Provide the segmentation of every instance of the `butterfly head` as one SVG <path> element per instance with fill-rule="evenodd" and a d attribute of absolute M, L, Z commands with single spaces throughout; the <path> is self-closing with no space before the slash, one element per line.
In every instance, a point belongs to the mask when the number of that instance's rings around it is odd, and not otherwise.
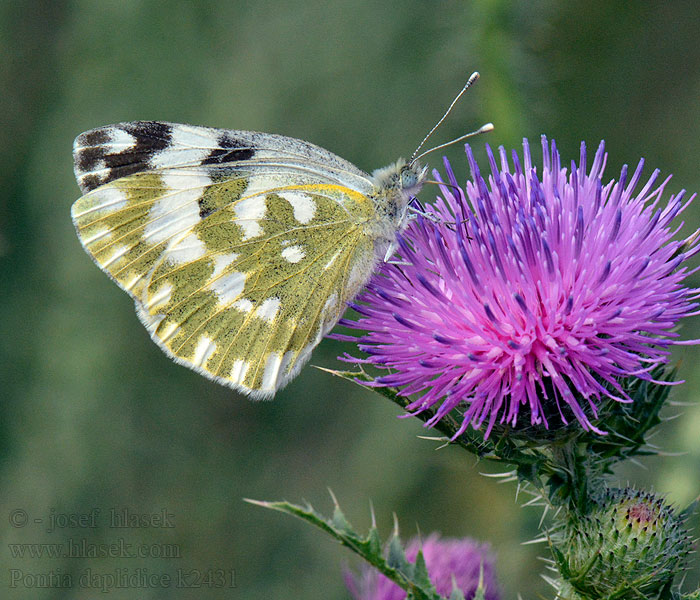
<path fill-rule="evenodd" d="M 415 161 L 408 163 L 404 159 L 400 159 L 395 163 L 380 169 L 375 170 L 372 174 L 372 179 L 376 187 L 383 192 L 397 193 L 404 197 L 407 203 L 409 198 L 419 193 L 427 176 L 428 168 Z"/>
<path fill-rule="evenodd" d="M 374 221 L 368 225 L 375 240 L 375 250 L 378 256 L 383 258 L 387 248 L 392 247 L 395 242 L 397 233 L 402 232 L 408 222 L 408 206 L 411 198 L 418 194 L 427 176 L 427 168 L 414 161 L 410 162 L 400 159 L 395 163 L 374 171 L 371 177 L 375 190 L 371 197 L 374 203 L 376 214 Z"/>
<path fill-rule="evenodd" d="M 400 169 L 400 186 L 404 193 L 410 196 L 414 196 L 420 191 L 427 176 L 428 167 L 422 165 L 418 162 L 412 162 L 403 165 Z"/>

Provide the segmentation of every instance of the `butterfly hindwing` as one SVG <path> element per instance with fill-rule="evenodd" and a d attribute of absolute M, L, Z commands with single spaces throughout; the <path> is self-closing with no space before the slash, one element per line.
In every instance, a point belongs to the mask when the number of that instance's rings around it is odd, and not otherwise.
<path fill-rule="evenodd" d="M 257 397 L 267 397 L 292 378 L 371 273 L 374 260 L 374 246 L 363 226 L 373 215 L 373 204 L 366 195 L 339 184 L 317 183 L 322 175 L 297 173 L 293 164 L 263 165 L 242 161 L 234 163 L 188 165 L 159 169 L 146 168 L 97 187 L 75 203 L 72 214 L 81 240 L 98 265 L 135 299 L 139 315 L 156 342 L 176 360 L 216 380 Z"/>
<path fill-rule="evenodd" d="M 371 203 L 362 195 L 340 186 L 307 185 L 281 188 L 243 198 L 203 220 L 168 250 L 152 273 L 139 313 L 155 341 L 172 356 L 210 377 L 259 397 L 268 396 L 294 376 L 309 357 L 313 349 L 344 312 L 346 303 L 357 293 L 372 271 L 374 260 L 373 244 L 360 225 L 371 215 Z"/>

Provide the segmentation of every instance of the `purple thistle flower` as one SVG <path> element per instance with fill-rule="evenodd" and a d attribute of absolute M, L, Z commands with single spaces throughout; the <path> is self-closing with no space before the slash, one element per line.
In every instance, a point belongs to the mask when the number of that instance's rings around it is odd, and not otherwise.
<path fill-rule="evenodd" d="M 483 563 L 483 582 L 486 600 L 498 600 L 499 596 L 494 569 L 494 560 L 490 553 L 488 545 L 478 543 L 470 539 L 441 539 L 438 534 L 432 534 L 422 542 L 416 538 L 411 540 L 406 549 L 406 558 L 414 563 L 420 548 L 422 550 L 429 576 L 438 593 L 448 598 L 451 594 L 453 577 L 457 586 L 468 600 L 472 599 L 478 587 L 481 567 Z M 404 590 L 369 565 L 365 565 L 360 575 L 356 577 L 350 572 L 345 573 L 346 584 L 355 600 L 404 600 L 407 594 Z"/>
<path fill-rule="evenodd" d="M 678 319 L 693 314 L 697 291 L 681 285 L 689 273 L 683 262 L 698 251 L 698 232 L 681 242 L 672 240 L 671 222 L 696 196 L 684 202 L 685 189 L 660 206 L 668 177 L 657 186 L 658 169 L 635 195 L 645 161 L 641 160 L 630 179 L 625 165 L 618 181 L 601 182 L 607 158 L 602 141 L 587 174 L 585 143 L 581 143 L 580 162 L 564 169 L 554 142 L 542 137 L 543 169 L 533 166 L 527 140 L 523 141 L 524 163 L 513 150 L 511 171 L 505 149 L 499 148 L 499 162 L 487 145 L 491 174 L 484 179 L 467 144 L 466 150 L 472 176 L 463 193 L 446 158 L 447 183 L 441 185 L 442 197 L 429 209 L 438 219 L 416 218 L 399 238 L 398 261 L 384 264 L 361 295 L 360 320 L 342 320 L 340 324 L 367 332 L 358 337 L 336 335 L 339 339 L 355 340 L 368 359 L 344 357 L 348 362 L 367 363 L 391 372 L 367 384 L 399 388 L 402 396 L 421 394 L 406 407 L 412 415 L 435 406 L 429 427 L 458 406 L 464 412 L 459 435 L 471 424 L 476 430 L 486 421 L 486 437 L 496 422 L 515 427 L 520 411 L 528 411 L 531 424 L 548 426 L 548 417 L 558 414 L 565 425 L 573 414 L 584 429 L 604 433 L 593 425 L 601 399 L 632 402 L 620 383 L 623 378 L 636 377 L 653 381 L 650 371 L 667 362 Z"/>

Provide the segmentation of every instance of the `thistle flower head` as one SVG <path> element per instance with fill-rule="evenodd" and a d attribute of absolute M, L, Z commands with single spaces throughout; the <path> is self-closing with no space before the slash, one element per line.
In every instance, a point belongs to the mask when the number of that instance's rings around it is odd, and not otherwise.
<path fill-rule="evenodd" d="M 562 598 L 651 598 L 685 568 L 686 560 L 692 549 L 692 542 L 683 520 L 662 498 L 650 493 L 628 488 L 607 490 L 605 496 L 595 503 L 591 513 L 566 529 L 555 543 L 558 566 L 562 579 L 554 582 Z"/>
<path fill-rule="evenodd" d="M 345 360 L 368 363 L 390 372 L 368 384 L 399 388 L 401 396 L 418 395 L 406 408 L 414 414 L 431 408 L 435 411 L 429 426 L 457 407 L 464 413 L 460 434 L 471 424 L 475 429 L 486 424 L 486 436 L 497 422 L 514 428 L 520 417 L 547 428 L 551 419 L 567 424 L 575 418 L 587 430 L 599 431 L 594 424 L 602 398 L 631 402 L 620 380 L 631 377 L 651 380 L 650 371 L 668 360 L 668 348 L 677 335 L 673 330 L 681 317 L 691 314 L 695 291 L 681 285 L 689 270 L 682 263 L 698 251 L 697 232 L 684 241 L 673 241 L 672 222 L 695 196 L 684 202 L 684 190 L 662 202 L 667 179 L 658 184 L 658 170 L 636 191 L 642 175 L 643 159 L 630 177 L 625 166 L 617 181 L 602 182 L 607 157 L 602 141 L 588 170 L 585 144 L 581 144 L 580 161 L 563 168 L 555 143 L 542 138 L 543 160 L 541 167 L 534 166 L 527 140 L 523 143 L 523 160 L 513 151 L 510 164 L 504 147 L 495 156 L 487 145 L 490 173 L 483 177 L 469 147 L 465 147 L 473 179 L 461 190 L 449 164 L 445 159 L 447 179 L 441 187 L 442 197 L 429 209 L 432 218 L 417 217 L 400 236 L 397 260 L 384 264 L 353 307 L 361 314 L 357 321 L 342 320 L 343 325 L 366 332 L 357 337 L 335 336 L 356 341 L 369 358 L 361 359 L 345 356 Z"/>
<path fill-rule="evenodd" d="M 498 600 L 499 596 L 494 573 L 493 560 L 486 545 L 481 545 L 470 539 L 441 539 L 439 535 L 433 534 L 421 542 L 416 537 L 407 544 L 406 556 L 409 561 L 415 562 L 419 550 L 422 550 L 429 576 L 438 593 L 443 596 L 449 597 L 453 588 L 453 578 L 458 589 L 462 591 L 466 600 L 472 599 L 479 585 L 480 575 L 483 567 L 483 583 L 486 600 Z M 346 572 L 346 584 L 355 600 L 402 600 L 406 598 L 406 592 L 371 566 L 366 566 L 358 577 Z"/>

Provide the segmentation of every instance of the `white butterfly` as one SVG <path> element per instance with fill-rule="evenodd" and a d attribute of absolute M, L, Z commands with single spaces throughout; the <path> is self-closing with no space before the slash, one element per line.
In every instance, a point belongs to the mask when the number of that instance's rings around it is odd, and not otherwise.
<path fill-rule="evenodd" d="M 72 206 L 72 215 L 80 241 L 99 267 L 135 300 L 137 313 L 155 342 L 176 361 L 220 383 L 257 398 L 269 398 L 296 375 L 320 340 L 338 322 L 348 303 L 368 281 L 379 262 L 392 253 L 396 237 L 407 225 L 409 202 L 425 182 L 426 170 L 417 160 L 401 160 L 370 175 L 328 151 L 307 142 L 278 135 L 156 122 L 131 122 L 102 127 L 80 134 L 74 144 L 75 174 L 84 195 Z"/>

